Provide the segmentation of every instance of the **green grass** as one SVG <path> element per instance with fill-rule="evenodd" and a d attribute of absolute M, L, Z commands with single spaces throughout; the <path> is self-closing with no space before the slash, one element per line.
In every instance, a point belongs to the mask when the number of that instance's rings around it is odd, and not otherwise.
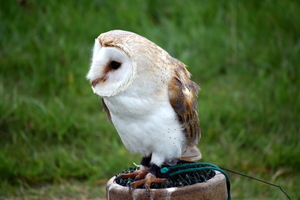
<path fill-rule="evenodd" d="M 181 60 L 188 65 L 194 81 L 200 85 L 199 102 L 199 114 L 202 130 L 202 136 L 199 146 L 203 155 L 203 161 L 240 172 L 282 186 L 292 199 L 300 199 L 298 189 L 299 185 L 300 147 L 300 68 L 299 64 L 300 48 L 300 20 L 299 16 L 300 4 L 296 1 L 196 1 L 181 1 L 177 0 L 159 1 L 150 0 L 126 1 L 48 1 L 28 0 L 24 7 L 15 1 L 1 1 L 0 7 L 0 197 L 11 199 L 21 197 L 29 199 L 45 195 L 50 199 L 62 199 L 74 193 L 73 199 L 80 198 L 80 187 L 85 195 L 88 187 L 95 189 L 97 181 L 107 179 L 130 166 L 132 162 L 139 162 L 140 156 L 130 154 L 123 146 L 116 132 L 101 109 L 101 102 L 92 92 L 89 84 L 85 77 L 89 67 L 92 46 L 95 38 L 101 33 L 113 29 L 129 30 L 145 36 L 165 49 L 173 56 Z M 232 187 L 232 195 L 234 199 L 286 199 L 279 189 L 242 177 L 230 174 Z M 60 185 L 76 185 L 67 190 L 56 189 Z M 44 187 L 55 188 L 46 193 L 35 192 L 32 198 L 32 191 L 44 191 Z"/>

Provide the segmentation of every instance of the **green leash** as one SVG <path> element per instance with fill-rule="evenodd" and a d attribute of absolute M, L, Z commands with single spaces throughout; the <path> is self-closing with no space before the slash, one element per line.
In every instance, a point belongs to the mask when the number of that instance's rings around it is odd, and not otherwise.
<path fill-rule="evenodd" d="M 183 173 L 193 172 L 207 170 L 213 170 L 221 172 L 225 177 L 226 179 L 227 190 L 228 196 L 228 200 L 231 200 L 230 189 L 230 183 L 228 175 L 221 169 L 217 166 L 209 163 L 198 163 L 190 162 L 192 163 L 179 164 L 179 165 L 164 167 L 160 169 L 160 172 L 163 174 L 169 173 L 169 176 L 172 176 L 177 175 Z M 184 168 L 186 169 L 183 169 Z"/>

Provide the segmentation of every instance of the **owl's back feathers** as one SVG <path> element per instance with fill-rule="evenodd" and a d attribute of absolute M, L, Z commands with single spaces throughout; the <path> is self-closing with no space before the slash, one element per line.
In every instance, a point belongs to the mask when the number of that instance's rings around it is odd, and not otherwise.
<path fill-rule="evenodd" d="M 190 73 L 186 69 L 183 63 L 176 59 L 172 58 L 172 62 L 174 67 L 174 76 L 171 80 L 168 85 L 169 90 L 168 94 L 169 94 L 170 103 L 177 115 L 178 119 L 182 126 L 187 139 L 188 145 L 193 146 L 197 144 L 200 138 L 200 128 L 197 111 L 197 100 L 196 98 L 198 91 L 200 88 L 197 84 L 190 80 Z"/>

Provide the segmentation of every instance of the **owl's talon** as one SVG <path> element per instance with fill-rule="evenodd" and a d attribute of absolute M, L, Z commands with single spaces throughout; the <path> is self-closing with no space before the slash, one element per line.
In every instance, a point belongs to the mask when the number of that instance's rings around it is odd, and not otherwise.
<path fill-rule="evenodd" d="M 158 183 L 167 182 L 167 179 L 163 178 L 157 178 L 154 174 L 150 173 L 148 173 L 145 178 L 145 179 L 140 180 L 138 181 L 134 181 L 131 185 L 130 190 L 134 189 L 141 185 L 144 185 L 144 187 L 146 191 L 147 195 L 150 195 L 150 188 L 152 183 Z"/>
<path fill-rule="evenodd" d="M 150 186 L 145 186 L 146 193 L 149 197 L 150 195 Z"/>
<path fill-rule="evenodd" d="M 121 174 L 116 177 L 118 178 L 123 178 L 121 179 L 128 178 L 134 178 L 134 181 L 142 179 L 148 174 L 148 168 L 144 167 L 138 170 L 135 170 L 134 172 L 126 174 Z"/>

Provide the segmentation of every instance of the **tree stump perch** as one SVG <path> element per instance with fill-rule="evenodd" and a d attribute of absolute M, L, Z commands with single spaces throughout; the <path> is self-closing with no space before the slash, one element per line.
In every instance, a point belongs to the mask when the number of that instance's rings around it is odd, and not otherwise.
<path fill-rule="evenodd" d="M 158 189 L 151 189 L 150 196 L 147 194 L 145 189 L 139 189 L 141 188 L 134 189 L 129 193 L 129 187 L 121 186 L 115 182 L 115 177 L 113 177 L 107 182 L 106 189 L 106 196 L 107 200 L 143 200 L 147 199 L 164 200 L 227 200 L 228 196 L 226 182 L 226 177 L 221 173 L 215 170 L 216 175 L 210 179 L 205 182 L 195 184 L 186 186 L 178 187 L 174 187 Z"/>

